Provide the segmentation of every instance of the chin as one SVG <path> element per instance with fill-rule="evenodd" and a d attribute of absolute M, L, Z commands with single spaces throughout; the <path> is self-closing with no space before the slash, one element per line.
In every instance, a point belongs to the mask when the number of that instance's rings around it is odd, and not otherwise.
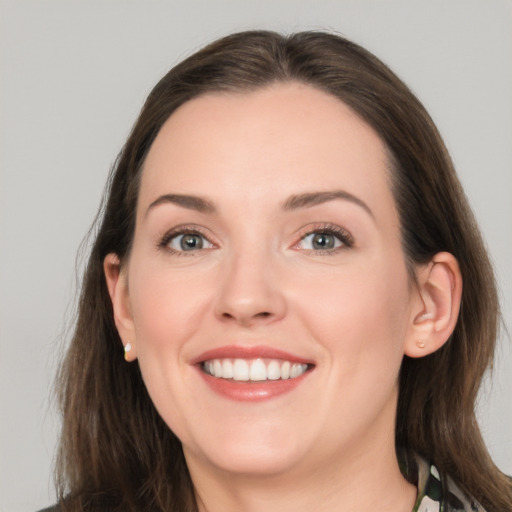
<path fill-rule="evenodd" d="M 219 442 L 210 444 L 203 449 L 196 447 L 193 451 L 184 446 L 184 452 L 188 462 L 190 457 L 205 459 L 212 466 L 223 472 L 241 475 L 259 477 L 283 474 L 294 468 L 305 456 L 303 444 L 296 442 L 297 437 L 288 436 L 287 440 L 278 435 L 271 435 L 262 439 L 256 439 L 253 435 L 251 439 L 242 439 L 238 436 L 231 436 L 227 443 Z"/>
<path fill-rule="evenodd" d="M 216 460 L 212 460 L 209 462 L 220 471 L 232 474 L 233 476 L 238 475 L 248 477 L 270 477 L 284 474 L 290 472 L 295 466 L 295 462 L 296 458 L 289 454 L 275 453 L 266 454 L 254 453 L 234 454 L 229 454 Z"/>

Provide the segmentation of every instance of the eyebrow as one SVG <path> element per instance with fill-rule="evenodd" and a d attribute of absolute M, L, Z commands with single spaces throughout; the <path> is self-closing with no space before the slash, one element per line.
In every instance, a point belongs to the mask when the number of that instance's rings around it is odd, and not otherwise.
<path fill-rule="evenodd" d="M 169 203 L 177 205 L 187 209 L 195 210 L 201 213 L 211 214 L 216 212 L 216 209 L 213 203 L 207 199 L 198 196 L 179 194 L 166 194 L 159 197 L 150 204 L 146 212 L 146 217 L 150 210 L 159 205 Z"/>
<path fill-rule="evenodd" d="M 334 200 L 340 199 L 351 202 L 361 207 L 372 217 L 374 217 L 373 213 L 367 204 L 356 196 L 348 192 L 341 190 L 335 190 L 333 191 L 310 192 L 290 196 L 283 204 L 283 211 L 289 211 L 304 208 L 308 208 Z M 214 204 L 209 200 L 199 196 L 180 194 L 166 194 L 159 197 L 150 204 L 146 212 L 146 217 L 150 210 L 159 205 L 169 203 L 188 209 L 194 210 L 206 214 L 212 214 L 217 212 Z"/>
<path fill-rule="evenodd" d="M 286 211 L 312 207 L 316 205 L 338 199 L 349 201 L 359 206 L 367 212 L 370 216 L 374 218 L 374 214 L 367 204 L 359 198 L 348 192 L 341 190 L 336 190 L 332 191 L 328 191 L 304 193 L 291 196 L 284 204 L 283 209 Z"/>

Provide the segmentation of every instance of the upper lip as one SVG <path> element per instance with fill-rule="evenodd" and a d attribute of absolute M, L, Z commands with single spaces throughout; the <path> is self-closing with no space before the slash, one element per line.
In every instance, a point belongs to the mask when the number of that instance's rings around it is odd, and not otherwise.
<path fill-rule="evenodd" d="M 263 345 L 254 346 L 228 345 L 205 351 L 191 361 L 191 364 L 198 364 L 208 360 L 219 359 L 256 359 L 260 358 L 285 360 L 294 363 L 299 363 L 311 365 L 313 362 L 307 359 L 290 353 L 286 351 Z"/>

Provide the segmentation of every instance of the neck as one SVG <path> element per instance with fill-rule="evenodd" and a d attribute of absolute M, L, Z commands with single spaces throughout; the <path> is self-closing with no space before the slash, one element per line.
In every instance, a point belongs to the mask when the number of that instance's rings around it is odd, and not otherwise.
<path fill-rule="evenodd" d="M 293 512 L 337 512 L 341 509 L 345 512 L 357 512 L 378 510 L 382 512 L 411 512 L 416 498 L 416 488 L 407 482 L 400 472 L 394 448 L 393 435 L 389 435 L 387 444 L 373 444 L 374 449 L 367 449 L 363 452 L 352 449 L 342 454 L 334 453 L 317 464 L 294 468 L 281 474 L 267 475 L 234 475 L 212 467 L 205 471 L 205 466 L 197 467 L 192 460 L 187 461 L 196 490 L 199 512 Z"/>

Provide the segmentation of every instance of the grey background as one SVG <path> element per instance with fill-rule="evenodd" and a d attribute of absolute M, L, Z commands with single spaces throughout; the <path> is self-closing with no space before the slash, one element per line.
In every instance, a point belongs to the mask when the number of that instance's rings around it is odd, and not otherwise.
<path fill-rule="evenodd" d="M 162 1 L 22 1 L 0 2 L 0 429 L 0 511 L 19 512 L 35 510 L 53 501 L 51 470 L 59 416 L 50 404 L 52 378 L 73 317 L 75 294 L 75 253 L 95 214 L 107 174 L 149 90 L 171 65 L 209 41 L 230 31 L 248 28 L 271 28 L 288 31 L 310 28 L 334 29 L 362 44 L 386 61 L 415 91 L 428 108 L 447 142 L 493 257 L 501 287 L 503 314 L 510 329 L 512 324 L 512 200 L 512 3 L 504 0 L 380 1 Z M 502 336 L 492 385 L 487 383 L 480 397 L 479 413 L 484 436 L 499 467 L 512 475 L 512 354 L 509 337 Z"/>

